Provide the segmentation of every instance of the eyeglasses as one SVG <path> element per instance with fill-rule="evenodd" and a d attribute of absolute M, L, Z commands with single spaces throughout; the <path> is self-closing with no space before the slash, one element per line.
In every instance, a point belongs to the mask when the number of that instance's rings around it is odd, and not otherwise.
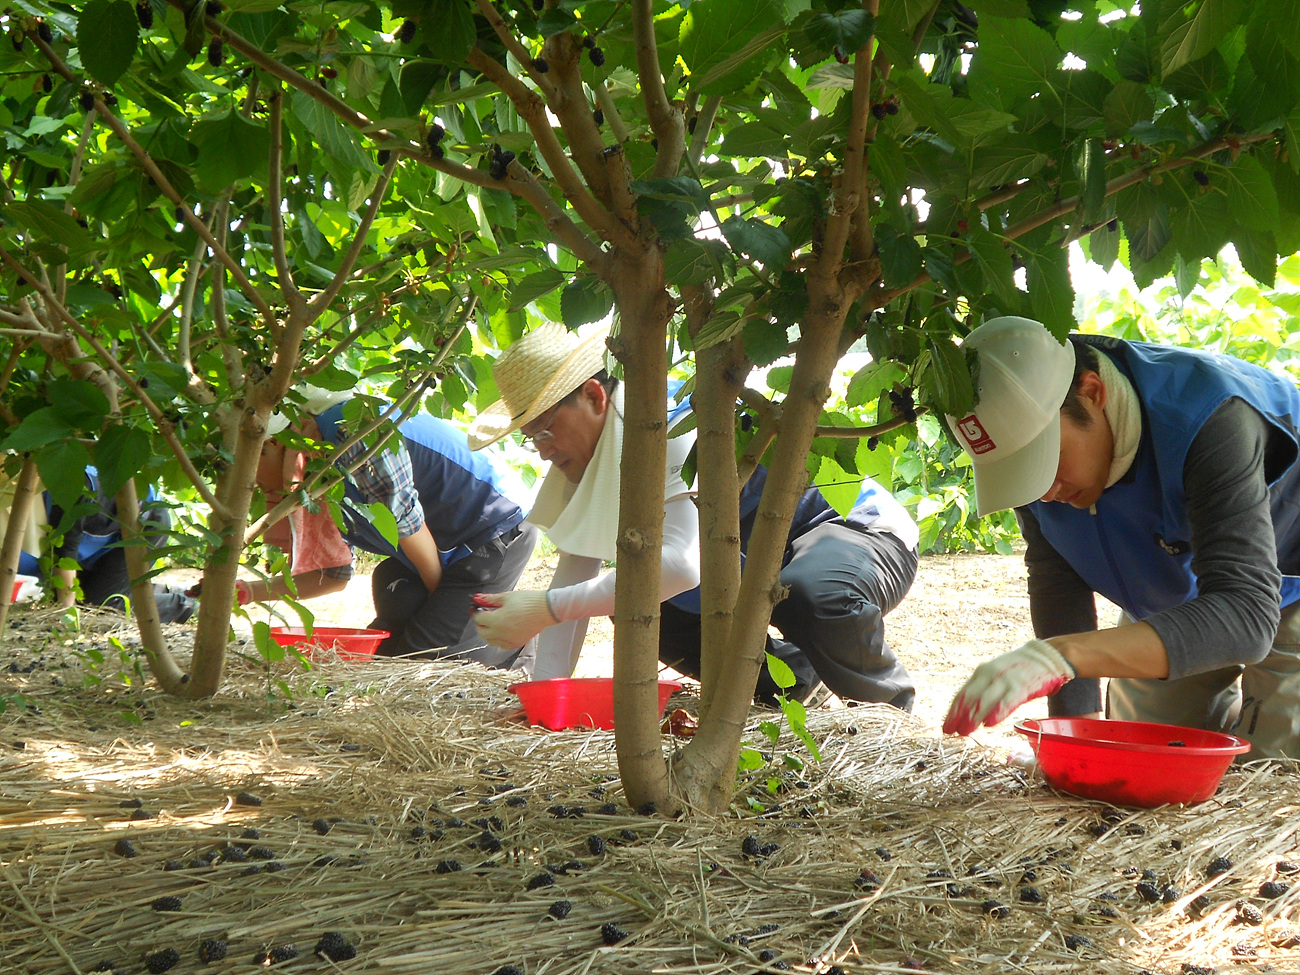
<path fill-rule="evenodd" d="M 530 452 L 538 452 L 541 445 L 553 440 L 554 434 L 549 430 L 562 403 L 557 403 L 550 411 L 545 423 L 540 429 L 531 434 L 522 434 L 521 447 Z"/>

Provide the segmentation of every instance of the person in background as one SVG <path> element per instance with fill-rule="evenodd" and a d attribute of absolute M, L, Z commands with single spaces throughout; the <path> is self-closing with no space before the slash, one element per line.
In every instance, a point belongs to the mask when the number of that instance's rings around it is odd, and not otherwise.
<path fill-rule="evenodd" d="M 1251 757 L 1300 757 L 1300 435 L 1300 394 L 1289 378 L 1225 355 L 1089 335 L 1073 335 L 1063 344 L 1036 321 L 1010 317 L 989 320 L 968 335 L 964 346 L 977 354 L 977 403 L 967 416 L 947 420 L 972 461 L 979 515 L 1014 507 L 1027 543 L 1028 590 L 1036 639 L 979 666 L 951 705 L 943 730 L 963 734 L 1002 720 L 1024 702 L 1047 695 L 1050 714 L 1096 716 L 1103 710 L 1098 678 L 1108 678 L 1106 716 L 1236 733 L 1252 742 Z M 1096 592 L 1123 608 L 1122 626 L 1097 629 Z"/>
<path fill-rule="evenodd" d="M 84 508 L 59 535 L 64 519 L 64 509 L 54 504 L 48 491 L 43 492 L 36 520 L 47 525 L 45 537 L 56 540 L 48 550 L 53 564 L 55 602 L 61 609 L 75 606 L 79 590 L 82 604 L 124 610 L 131 588 L 115 498 L 104 492 L 96 467 L 85 468 L 85 493 L 77 508 Z M 151 487 L 140 503 L 140 522 L 150 548 L 156 548 L 171 526 L 170 514 Z M 153 589 L 161 623 L 186 622 L 194 612 L 194 601 L 177 588 L 154 582 Z M 19 560 L 18 573 L 43 578 L 40 549 L 49 545 L 43 538 L 38 546 L 31 546 L 30 532 Z"/>
<path fill-rule="evenodd" d="M 537 529 L 525 524 L 522 508 L 506 494 L 509 480 L 484 456 L 470 452 L 464 432 L 428 413 L 394 417 L 401 435 L 357 467 L 367 448 L 359 442 L 332 459 L 345 474 L 342 542 L 384 557 L 371 576 L 375 616 L 369 627 L 391 633 L 378 648 L 378 655 L 460 657 L 495 667 L 531 670 L 533 646 L 494 647 L 480 637 L 471 618 L 474 593 L 509 591 L 521 576 L 533 551 Z M 336 590 L 347 582 L 341 547 L 329 534 L 333 523 L 327 513 L 305 517 L 293 544 L 295 585 L 305 584 L 312 595 Z M 344 398 L 310 389 L 297 428 L 304 438 L 336 446 L 348 440 Z M 264 445 L 256 482 L 270 498 L 280 497 L 302 477 L 304 459 L 273 438 Z M 387 507 L 396 521 L 399 544 L 394 548 L 360 509 L 376 502 Z M 289 422 L 276 414 L 268 432 L 279 433 Z M 243 584 L 250 598 L 261 594 L 252 583 Z"/>
<path fill-rule="evenodd" d="M 545 529 L 562 554 L 549 589 L 485 596 L 476 617 L 480 633 L 495 644 L 516 645 L 541 633 L 535 678 L 570 676 L 577 663 L 589 617 L 613 614 L 616 571 L 600 574 L 602 563 L 615 560 L 623 421 L 623 388 L 603 371 L 604 332 L 583 339 L 550 322 L 515 342 L 493 365 L 502 400 L 480 414 L 470 429 L 470 444 L 477 450 L 518 429 L 550 465 L 529 520 Z M 882 619 L 906 594 L 917 570 L 917 528 L 903 507 L 869 478 L 854 510 L 841 518 L 815 488 L 805 492 L 795 513 L 780 579 L 791 594 L 777 606 L 771 619 L 784 638 L 768 637 L 768 650 L 792 668 L 797 682 L 788 695 L 814 705 L 834 693 L 846 700 L 889 703 L 910 710 L 915 693 L 911 678 L 884 641 Z M 700 651 L 698 510 L 681 473 L 694 438 L 689 434 L 668 439 L 661 578 L 660 660 L 683 673 L 699 676 Z M 760 466 L 744 489 L 741 501 L 743 552 L 768 472 Z M 759 701 L 772 702 L 779 690 L 764 667 L 757 690 Z M 690 406 L 670 406 L 669 426 L 679 422 Z"/>

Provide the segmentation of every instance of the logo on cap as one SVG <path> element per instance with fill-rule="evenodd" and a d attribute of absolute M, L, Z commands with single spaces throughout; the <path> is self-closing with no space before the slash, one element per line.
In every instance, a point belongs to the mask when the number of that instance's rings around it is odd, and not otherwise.
<path fill-rule="evenodd" d="M 974 455 L 982 454 L 995 449 L 996 445 L 983 427 L 976 415 L 972 414 L 958 422 L 958 431 L 966 441 L 970 453 Z"/>

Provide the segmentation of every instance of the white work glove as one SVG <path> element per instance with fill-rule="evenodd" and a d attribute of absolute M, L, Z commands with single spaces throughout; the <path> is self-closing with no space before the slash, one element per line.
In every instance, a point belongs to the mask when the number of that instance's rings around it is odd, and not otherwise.
<path fill-rule="evenodd" d="M 979 665 L 952 702 L 943 726 L 944 733 L 968 735 L 982 724 L 990 726 L 998 723 L 1027 701 L 1052 694 L 1078 675 L 1075 670 L 1052 645 L 1042 640 L 1035 639 L 1012 651 Z"/>
<path fill-rule="evenodd" d="M 491 645 L 506 649 L 522 646 L 544 629 L 559 622 L 550 610 L 545 590 L 520 590 L 511 592 L 488 594 L 475 594 L 474 601 L 477 608 L 474 619 L 479 634 Z"/>

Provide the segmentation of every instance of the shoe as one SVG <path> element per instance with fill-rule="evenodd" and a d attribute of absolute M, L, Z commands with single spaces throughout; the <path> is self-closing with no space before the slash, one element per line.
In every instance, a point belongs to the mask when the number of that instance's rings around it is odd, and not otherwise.
<path fill-rule="evenodd" d="M 824 705 L 834 694 L 822 681 L 818 680 L 811 685 L 797 683 L 783 694 L 785 698 L 799 701 L 808 711 Z M 753 703 L 757 706 L 776 710 L 780 710 L 780 693 L 760 692 L 755 695 Z"/>

